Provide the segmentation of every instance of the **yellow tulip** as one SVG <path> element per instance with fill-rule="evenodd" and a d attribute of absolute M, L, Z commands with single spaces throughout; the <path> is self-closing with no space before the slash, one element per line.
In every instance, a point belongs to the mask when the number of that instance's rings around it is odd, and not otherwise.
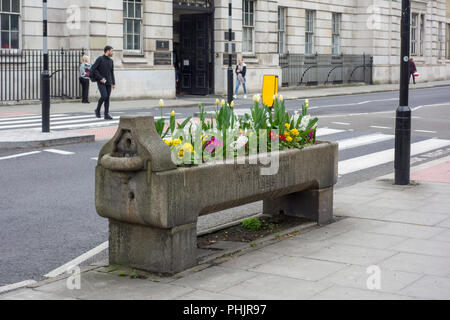
<path fill-rule="evenodd" d="M 175 117 L 175 112 L 173 109 L 170 115 L 172 116 L 170 117 Z"/>
<path fill-rule="evenodd" d="M 159 100 L 159 105 L 161 108 L 164 107 L 164 100 L 162 99 Z"/>
<path fill-rule="evenodd" d="M 234 101 L 231 101 L 230 106 L 232 109 L 234 106 Z"/>
<path fill-rule="evenodd" d="M 221 104 L 222 108 L 226 103 L 224 99 L 223 100 L 222 98 Z"/>

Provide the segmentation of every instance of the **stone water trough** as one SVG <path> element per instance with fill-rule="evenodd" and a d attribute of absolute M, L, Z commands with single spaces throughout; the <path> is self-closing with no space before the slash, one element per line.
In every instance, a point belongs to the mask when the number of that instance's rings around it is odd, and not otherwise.
<path fill-rule="evenodd" d="M 283 211 L 286 215 L 309 218 L 321 225 L 333 222 L 333 186 L 337 183 L 338 144 L 329 142 L 321 142 L 316 145 L 304 148 L 279 152 L 279 169 L 275 175 L 261 175 L 261 169 L 268 165 L 227 163 L 205 164 L 193 167 L 178 167 L 172 161 L 170 148 L 162 141 L 156 130 L 153 117 L 126 117 L 121 117 L 118 129 L 114 137 L 104 145 L 99 154 L 95 180 L 95 202 L 98 215 L 109 219 L 109 262 L 157 273 L 173 274 L 197 265 L 197 242 L 196 225 L 199 216 L 262 200 L 264 214 L 276 215 Z"/>

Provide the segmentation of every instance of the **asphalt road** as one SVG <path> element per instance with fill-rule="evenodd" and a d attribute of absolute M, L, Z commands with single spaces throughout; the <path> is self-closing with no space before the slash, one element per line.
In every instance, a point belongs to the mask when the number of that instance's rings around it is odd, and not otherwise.
<path fill-rule="evenodd" d="M 95 158 L 104 142 L 57 147 L 57 150 L 72 152 L 71 154 L 64 154 L 48 152 L 43 149 L 0 151 L 0 240 L 0 286 L 29 279 L 39 280 L 43 275 L 102 243 L 107 240 L 107 221 L 96 214 L 94 204 L 94 170 L 96 163 Z M 343 140 L 378 133 L 385 135 L 394 135 L 395 119 L 395 112 L 398 102 L 398 93 L 387 92 L 382 93 L 310 99 L 311 113 L 320 117 L 320 127 L 333 129 L 339 132 L 323 137 L 330 140 Z M 414 111 L 412 139 L 414 143 L 437 137 L 450 140 L 450 87 L 414 90 L 410 96 L 410 107 L 419 108 Z M 393 167 L 392 163 L 386 163 L 341 176 L 338 188 L 392 172 Z M 339 160 L 343 161 L 393 148 L 393 139 L 341 151 Z M 450 154 L 450 149 L 446 147 L 413 157 L 413 164 L 417 164 Z M 192 115 L 196 108 L 176 108 L 180 118 Z M 2 157 L 31 151 L 41 152 L 18 158 L 1 160 Z M 130 114 L 140 113 L 159 115 L 159 109 L 144 110 L 138 109 L 126 112 Z M 298 110 L 303 101 L 288 101 L 287 106 L 290 111 Z M 251 101 L 237 101 L 236 109 L 249 108 Z M 112 107 L 117 111 L 117 105 Z"/>

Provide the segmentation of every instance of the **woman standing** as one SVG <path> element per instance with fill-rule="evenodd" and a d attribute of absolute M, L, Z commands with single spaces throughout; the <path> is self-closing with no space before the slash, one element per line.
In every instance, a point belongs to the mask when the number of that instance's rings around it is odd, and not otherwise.
<path fill-rule="evenodd" d="M 82 58 L 82 62 L 80 66 L 80 73 L 79 77 L 80 83 L 82 87 L 82 103 L 90 103 L 88 100 L 89 95 L 89 91 L 90 79 L 89 77 L 91 65 L 90 62 L 90 58 L 86 55 L 85 54 Z"/>
<path fill-rule="evenodd" d="M 410 58 L 409 63 L 409 65 L 410 79 L 412 75 L 413 81 L 413 83 L 416 84 L 415 77 L 415 75 L 417 71 L 417 69 L 414 61 L 413 58 Z"/>
<path fill-rule="evenodd" d="M 246 85 L 246 77 L 245 79 L 246 73 L 246 66 L 244 62 L 243 64 L 243 59 L 241 58 L 238 63 L 237 68 L 236 66 L 237 82 L 234 98 L 236 99 L 240 85 L 241 84 L 242 84 L 244 92 L 244 99 L 248 98 L 247 97 L 246 92 L 247 94 Z"/>

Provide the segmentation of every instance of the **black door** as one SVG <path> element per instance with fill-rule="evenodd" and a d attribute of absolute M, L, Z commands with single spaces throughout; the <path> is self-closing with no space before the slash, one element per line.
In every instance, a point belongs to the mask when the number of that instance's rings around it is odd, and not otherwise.
<path fill-rule="evenodd" d="M 208 56 L 209 52 L 208 43 L 208 23 L 209 15 L 205 14 L 196 14 L 194 15 L 181 15 L 180 18 L 181 66 L 181 80 L 182 90 L 187 93 L 202 95 L 207 95 L 209 90 L 209 63 Z"/>

